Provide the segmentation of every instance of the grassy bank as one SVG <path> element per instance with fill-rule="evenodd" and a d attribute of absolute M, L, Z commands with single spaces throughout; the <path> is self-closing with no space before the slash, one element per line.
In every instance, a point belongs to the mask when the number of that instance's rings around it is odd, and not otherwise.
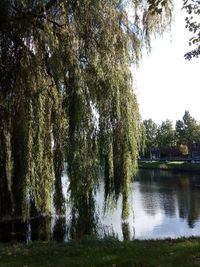
<path fill-rule="evenodd" d="M 148 169 L 155 169 L 166 170 L 189 171 L 200 172 L 200 163 L 193 163 L 181 161 L 171 161 L 167 162 L 161 161 L 139 161 L 139 168 Z"/>
<path fill-rule="evenodd" d="M 167 240 L 163 241 L 138 241 L 122 242 L 109 240 L 105 241 L 88 241 L 76 243 L 72 243 L 64 244 L 35 242 L 28 244 L 0 244 L 0 267 L 31 267 L 35 266 L 39 267 L 43 266 L 52 267 L 80 267 L 123 267 L 132 267 L 136 266 L 141 267 L 148 266 L 165 267 L 184 266 L 189 267 L 200 266 L 200 238 L 190 239 Z"/>

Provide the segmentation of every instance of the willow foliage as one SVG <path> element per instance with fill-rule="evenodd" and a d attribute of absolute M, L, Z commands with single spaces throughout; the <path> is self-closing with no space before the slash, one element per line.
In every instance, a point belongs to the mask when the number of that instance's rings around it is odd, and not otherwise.
<path fill-rule="evenodd" d="M 114 191 L 116 197 L 123 194 L 123 219 L 127 214 L 128 193 L 130 180 L 135 172 L 141 133 L 140 128 L 140 119 L 136 97 L 133 91 L 130 64 L 137 61 L 140 57 L 142 45 L 146 43 L 149 47 L 152 34 L 162 32 L 170 22 L 172 5 L 170 1 L 164 1 L 80 0 L 51 0 L 47 1 L 37 0 L 1 0 L 0 5 L 1 14 L 0 23 L 0 177 L 0 211 L 3 216 L 19 216 L 28 217 L 32 214 L 50 214 L 52 209 L 52 199 L 54 199 L 56 211 L 61 214 L 64 210 L 64 201 L 61 178 L 64 164 L 66 160 L 70 184 L 70 191 L 75 215 L 79 213 L 81 199 L 88 202 L 92 197 L 99 173 L 102 166 L 104 171 L 106 197 Z M 126 1 L 129 5 L 129 9 L 133 11 L 133 21 L 129 22 L 129 13 Z"/>

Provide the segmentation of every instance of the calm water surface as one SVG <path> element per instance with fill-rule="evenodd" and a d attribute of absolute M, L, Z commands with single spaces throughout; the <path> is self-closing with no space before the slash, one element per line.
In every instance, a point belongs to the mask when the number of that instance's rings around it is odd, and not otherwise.
<path fill-rule="evenodd" d="M 103 224 L 113 228 L 113 231 L 118 234 L 119 239 L 146 239 L 157 238 L 162 239 L 168 237 L 175 238 L 183 236 L 200 235 L 200 175 L 196 174 L 154 170 L 139 170 L 138 175 L 136 176 L 132 185 L 132 193 L 130 199 L 130 215 L 127 221 L 123 223 L 120 219 L 121 211 L 120 200 L 119 202 L 117 210 L 111 214 L 107 214 L 102 220 Z"/>
<path fill-rule="evenodd" d="M 200 175 L 196 174 L 154 170 L 139 170 L 137 175 L 131 185 L 130 199 L 129 200 L 130 214 L 126 221 L 121 220 L 121 199 L 120 197 L 114 209 L 113 205 L 105 211 L 104 194 L 104 186 L 103 181 L 99 183 L 95 198 L 95 213 L 88 209 L 82 205 L 82 215 L 77 221 L 76 214 L 72 217 L 71 209 L 67 208 L 66 216 L 60 217 L 55 215 L 51 218 L 44 217 L 32 219 L 28 223 L 14 222 L 0 223 L 0 241 L 21 240 L 48 240 L 67 241 L 72 237 L 76 239 L 80 238 L 84 234 L 96 233 L 100 238 L 106 235 L 112 235 L 117 237 L 121 240 L 144 239 L 162 239 L 168 237 L 175 238 L 185 236 L 200 236 Z M 67 196 L 67 180 L 65 175 L 62 179 L 66 182 L 65 193 Z"/>

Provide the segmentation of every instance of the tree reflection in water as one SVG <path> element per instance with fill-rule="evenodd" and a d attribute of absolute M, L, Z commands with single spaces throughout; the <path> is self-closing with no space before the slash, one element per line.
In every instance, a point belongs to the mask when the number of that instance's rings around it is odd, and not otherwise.
<path fill-rule="evenodd" d="M 91 192 L 87 195 L 83 194 L 76 203 L 80 203 L 77 205 L 72 207 L 71 214 L 71 220 L 69 225 L 68 228 L 69 237 L 73 239 L 80 239 L 82 236 L 87 235 L 96 235 L 97 233 L 98 217 L 96 213 L 95 212 L 95 202 L 94 197 L 92 192 Z"/>
<path fill-rule="evenodd" d="M 56 242 L 61 242 L 65 241 L 66 237 L 66 218 L 64 216 L 60 216 L 55 219 L 55 223 L 53 229 L 53 240 L 58 241 Z"/>
<path fill-rule="evenodd" d="M 51 224 L 51 217 L 47 216 L 38 216 L 30 221 L 31 229 L 31 240 L 49 241 L 51 240 L 51 231 L 52 233 Z"/>
<path fill-rule="evenodd" d="M 140 191 L 144 197 L 142 199 L 142 204 L 145 210 L 148 214 L 152 216 L 156 214 L 158 209 L 162 210 L 167 216 L 172 217 L 176 217 L 176 212 L 178 209 L 179 217 L 187 220 L 188 226 L 193 229 L 196 221 L 200 219 L 200 196 L 200 189 L 199 185 L 200 181 L 200 176 L 195 174 L 187 173 L 179 173 L 167 171 L 147 170 L 140 170 L 135 180 L 139 182 Z"/>
<path fill-rule="evenodd" d="M 133 189 L 133 201 L 130 197 L 130 192 L 127 192 L 127 198 L 124 202 L 121 195 L 116 196 L 114 187 L 106 187 L 106 192 L 104 187 L 105 179 L 102 183 L 96 190 L 91 190 L 91 187 L 82 194 L 77 194 L 73 202 L 67 203 L 67 213 L 61 214 L 57 213 L 56 210 L 64 211 L 57 206 L 54 216 L 40 216 L 32 210 L 32 218 L 27 221 L 18 220 L 0 221 L 0 242 L 35 240 L 41 240 L 45 241 L 54 240 L 61 242 L 71 239 L 79 239 L 85 235 L 100 237 L 108 236 L 117 237 L 124 240 L 130 240 L 135 238 L 141 238 L 138 235 L 138 224 L 142 230 L 141 221 L 137 221 L 138 209 L 140 209 L 140 213 L 145 214 L 145 219 L 151 218 L 151 222 L 158 214 L 162 213 L 162 219 L 159 223 L 159 232 L 162 238 L 165 233 L 170 234 L 169 230 L 174 234 L 177 228 L 183 226 L 183 230 L 176 234 L 194 234 L 198 233 L 198 227 L 200 220 L 200 176 L 196 174 L 182 173 L 175 173 L 167 171 L 158 171 L 140 170 L 134 180 Z M 128 205 L 134 209 L 135 218 L 134 219 L 129 216 L 122 221 L 120 216 Z M 152 237 L 156 230 L 149 227 Z M 167 225 L 166 221 L 174 224 Z M 98 197 L 95 196 L 97 191 Z M 142 238 L 146 238 L 143 234 Z M 105 218 L 112 218 L 105 220 Z"/>
<path fill-rule="evenodd" d="M 0 242 L 4 242 L 19 241 L 26 241 L 27 237 L 27 223 L 24 222 L 20 220 L 14 220 L 12 221 L 8 221 L 0 222 Z"/>
<path fill-rule="evenodd" d="M 129 224 L 128 222 L 122 222 L 122 227 L 123 239 L 126 241 L 130 241 L 131 240 L 131 236 Z"/>

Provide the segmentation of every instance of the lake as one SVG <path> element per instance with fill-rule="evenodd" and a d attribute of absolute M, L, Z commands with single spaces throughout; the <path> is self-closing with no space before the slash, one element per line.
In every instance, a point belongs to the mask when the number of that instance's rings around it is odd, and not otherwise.
<path fill-rule="evenodd" d="M 108 236 L 114 236 L 121 240 L 146 239 L 161 239 L 169 237 L 173 238 L 193 236 L 200 236 L 200 175 L 193 173 L 185 173 L 155 170 L 139 170 L 138 173 L 131 184 L 131 188 L 129 196 L 129 203 L 130 213 L 127 219 L 123 222 L 121 219 L 122 206 L 120 196 L 117 203 L 111 203 L 105 210 L 104 191 L 104 182 L 100 181 L 96 190 L 96 194 L 87 207 L 84 202 L 81 206 L 82 214 L 80 217 L 68 207 L 65 216 L 60 217 L 55 215 L 50 218 L 42 216 L 37 218 L 32 219 L 27 222 L 16 221 L 0 223 L 0 241 L 21 240 L 19 241 L 34 240 L 49 240 L 66 241 L 72 238 L 77 239 L 86 234 L 94 234 L 99 237 Z M 66 184 L 66 190 L 67 188 L 67 179 L 64 175 L 63 180 Z"/>
<path fill-rule="evenodd" d="M 200 175 L 198 174 L 171 172 L 172 171 L 149 170 L 139 170 L 139 171 L 132 184 L 132 193 L 130 199 L 130 215 L 128 219 L 125 223 L 129 234 L 129 239 L 161 239 L 169 237 L 174 238 L 185 236 L 195 236 L 200 235 Z M 103 224 L 108 226 L 112 225 L 114 232 L 117 233 L 120 239 L 124 239 L 125 233 L 123 233 L 123 223 L 120 223 L 121 207 L 120 208 L 120 200 L 116 211 L 104 217 Z"/>

